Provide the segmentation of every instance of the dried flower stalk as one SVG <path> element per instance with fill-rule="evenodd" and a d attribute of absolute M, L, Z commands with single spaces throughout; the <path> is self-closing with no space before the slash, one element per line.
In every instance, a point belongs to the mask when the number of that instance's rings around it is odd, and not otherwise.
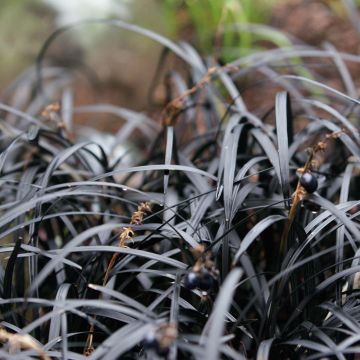
<path fill-rule="evenodd" d="M 20 349 L 24 349 L 27 350 L 32 349 L 36 351 L 42 360 L 51 360 L 49 356 L 47 356 L 43 350 L 29 335 L 25 334 L 13 334 L 8 332 L 4 329 L 0 328 L 0 343 L 9 343 L 9 352 L 14 352 Z"/>
<path fill-rule="evenodd" d="M 63 120 L 62 120 L 60 112 L 61 108 L 60 103 L 58 102 L 54 102 L 45 107 L 45 109 L 41 112 L 41 116 L 43 117 L 45 121 L 49 121 L 55 124 L 56 124 L 57 129 L 61 130 L 62 131 L 64 136 L 71 141 L 74 141 L 74 135 Z"/>
<path fill-rule="evenodd" d="M 139 225 L 143 220 L 146 215 L 151 212 L 151 207 L 149 202 L 141 203 L 133 214 L 130 221 L 130 225 Z M 133 238 L 134 232 L 131 226 L 127 227 L 123 227 L 120 232 L 119 238 L 119 242 L 118 246 L 121 248 L 126 248 L 128 242 Z M 94 330 L 95 325 L 91 323 L 85 347 L 84 354 L 85 356 L 89 356 L 94 350 L 93 344 Z M 107 267 L 104 277 L 102 285 L 106 287 L 109 277 L 110 273 L 116 262 L 119 256 L 119 253 L 114 253 Z M 94 315 L 94 320 L 96 317 Z"/>
<path fill-rule="evenodd" d="M 292 224 L 295 218 L 297 210 L 299 204 L 306 194 L 306 191 L 300 183 L 300 181 L 298 181 L 296 189 L 292 196 L 292 204 L 289 212 L 288 219 L 285 225 L 281 238 L 280 247 L 280 255 L 284 255 L 286 250 L 288 235 Z M 311 150 L 307 161 L 303 167 L 298 169 L 298 172 L 305 173 L 312 170 L 315 162 L 314 157 L 316 153 L 325 151 L 327 147 L 327 142 L 332 139 L 335 140 L 340 136 L 345 133 L 345 129 L 340 131 L 331 133 L 326 135 L 324 139 L 319 141 Z"/>
<path fill-rule="evenodd" d="M 233 71 L 238 69 L 237 67 L 230 64 L 221 67 L 213 66 L 215 67 L 210 67 L 203 77 L 202 77 L 198 83 L 175 98 L 166 105 L 163 111 L 161 116 L 163 125 L 167 126 L 172 124 L 173 119 L 182 109 L 185 98 L 193 94 L 198 90 L 204 88 L 204 86 L 212 80 L 214 76 L 223 71 Z"/>

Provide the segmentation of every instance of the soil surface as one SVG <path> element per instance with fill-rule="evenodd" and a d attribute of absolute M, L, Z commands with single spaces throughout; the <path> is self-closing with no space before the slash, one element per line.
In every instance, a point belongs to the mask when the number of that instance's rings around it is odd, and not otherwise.
<path fill-rule="evenodd" d="M 360 51 L 360 35 L 350 21 L 340 1 L 322 0 L 287 0 L 274 6 L 271 17 L 270 25 L 284 32 L 290 36 L 294 44 L 302 45 L 306 44 L 323 50 L 330 46 L 337 50 L 335 51 L 359 55 Z M 282 88 L 270 83 L 263 74 L 258 73 L 251 76 L 250 86 L 243 89 L 242 94 L 250 110 L 257 112 L 259 116 L 266 113 L 273 106 L 276 93 Z M 337 68 L 333 60 L 327 59 L 308 59 L 303 60 L 317 80 L 340 91 L 346 91 Z M 344 61 L 358 92 L 360 94 L 360 67 L 358 63 Z"/>

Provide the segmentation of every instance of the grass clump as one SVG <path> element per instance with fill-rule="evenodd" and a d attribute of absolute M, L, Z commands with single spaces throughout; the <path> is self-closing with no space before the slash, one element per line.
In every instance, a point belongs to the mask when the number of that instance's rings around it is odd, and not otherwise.
<path fill-rule="evenodd" d="M 64 69 L 43 67 L 43 59 L 54 38 L 73 27 L 59 30 L 44 46 L 40 53 L 37 69 L 22 75 L 7 94 L 7 104 L 1 103 L 1 189 L 0 232 L 2 260 L 0 269 L 1 311 L 1 357 L 85 359 L 151 358 L 186 359 L 238 359 L 347 358 L 359 352 L 359 204 L 359 169 L 360 139 L 358 131 L 359 100 L 353 96 L 354 83 L 345 62 L 359 63 L 359 56 L 295 45 L 249 55 L 222 66 L 202 59 L 190 45 L 174 43 L 153 32 L 116 20 L 109 20 L 104 23 L 146 35 L 167 47 L 187 66 L 186 75 L 174 68 L 168 75 L 167 102 L 155 118 L 104 103 L 84 107 L 94 113 L 110 111 L 126 122 L 115 138 L 113 150 L 125 140 L 138 146 L 110 155 L 97 133 L 99 143 L 77 141 L 77 128 L 72 115 L 85 109 L 74 106 L 68 87 L 71 77 Z M 331 71 L 339 73 L 344 87 L 335 88 L 321 81 L 322 75 L 312 59 L 326 63 Z M 311 79 L 294 74 L 292 58 L 311 75 Z M 265 88 L 269 97 L 260 98 L 259 91 Z M 12 345 L 12 339 L 20 339 L 16 350 Z"/>

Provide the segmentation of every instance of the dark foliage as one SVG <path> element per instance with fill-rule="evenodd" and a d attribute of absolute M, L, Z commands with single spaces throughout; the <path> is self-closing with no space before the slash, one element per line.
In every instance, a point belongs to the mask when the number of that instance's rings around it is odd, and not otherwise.
<path fill-rule="evenodd" d="M 51 36 L 39 55 L 37 71 L 31 70 L 17 79 L 1 103 L 0 207 L 1 261 L 0 271 L 2 359 L 56 358 L 71 359 L 149 359 L 155 357 L 174 359 L 293 359 L 346 358 L 360 352 L 359 277 L 360 206 L 359 187 L 360 166 L 359 101 L 346 89 L 355 89 L 345 62 L 360 63 L 360 57 L 298 45 L 270 50 L 242 57 L 230 64 L 219 66 L 212 60 L 204 61 L 189 44 L 178 45 L 152 32 L 111 19 L 107 24 L 138 32 L 160 42 L 184 62 L 188 69 L 187 79 L 175 70 L 168 74 L 170 100 L 157 118 L 106 104 L 76 108 L 69 87 L 72 76 L 64 69 L 45 67 L 43 61 L 50 43 L 67 28 Z M 103 135 L 93 130 L 85 142 L 74 141 L 73 115 L 77 112 L 110 112 L 125 121 L 110 153 Z M 344 83 L 344 90 L 332 88 L 321 81 L 321 69 L 307 63 L 308 56 L 320 62 L 331 58 Z M 271 106 L 250 111 L 241 91 L 246 85 L 257 97 L 256 87 L 268 87 L 270 93 L 279 88 Z"/>

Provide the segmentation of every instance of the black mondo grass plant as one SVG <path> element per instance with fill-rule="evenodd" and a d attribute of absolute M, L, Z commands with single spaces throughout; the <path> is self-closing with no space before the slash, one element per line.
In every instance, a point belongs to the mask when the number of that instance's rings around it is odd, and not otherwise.
<path fill-rule="evenodd" d="M 76 107 L 71 90 L 71 73 L 65 69 L 43 66 L 47 49 L 58 36 L 73 27 L 62 28 L 49 38 L 40 52 L 37 67 L 20 76 L 5 93 L 1 105 L 1 189 L 0 235 L 1 243 L 0 289 L 1 293 L 0 354 L 1 359 L 162 359 L 348 359 L 360 352 L 359 277 L 360 231 L 360 172 L 359 99 L 346 63 L 360 63 L 360 56 L 298 45 L 267 50 L 242 57 L 221 66 L 213 59 L 202 59 L 189 44 L 178 44 L 148 30 L 117 20 L 106 20 L 106 24 L 139 33 L 161 43 L 187 67 L 187 73 L 173 69 L 168 75 L 168 100 L 159 114 L 152 118 L 137 112 L 107 104 Z M 92 130 L 98 141 L 78 139 L 72 115 L 80 112 L 113 114 L 125 123 L 115 138 L 114 149 L 125 142 L 137 144 L 120 153 L 106 151 L 101 133 Z M 251 110 L 242 94 L 245 89 L 252 89 L 255 98 L 259 87 L 265 87 L 273 96 L 271 104 Z M 340 76 L 344 88 L 333 88 L 324 83 L 321 68 L 314 66 L 314 58 Z"/>

